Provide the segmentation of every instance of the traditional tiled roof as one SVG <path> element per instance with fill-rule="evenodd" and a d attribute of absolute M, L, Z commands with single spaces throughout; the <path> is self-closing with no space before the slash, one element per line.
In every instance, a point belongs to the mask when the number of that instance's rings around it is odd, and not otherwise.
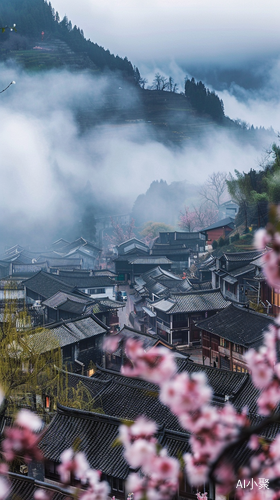
<path fill-rule="evenodd" d="M 90 274 L 72 271 L 61 271 L 58 277 L 70 286 L 79 288 L 83 289 L 99 287 L 106 287 L 111 286 L 112 288 L 115 284 L 115 281 L 110 277 L 106 275 L 104 276 L 91 276 Z"/>
<path fill-rule="evenodd" d="M 158 397 L 158 390 L 151 383 L 148 390 L 140 384 L 134 379 L 129 379 L 125 378 L 116 380 L 112 377 L 111 383 L 105 386 L 99 397 L 95 396 L 95 404 L 103 409 L 105 414 L 112 415 L 122 419 L 135 420 L 141 413 L 150 419 L 154 419 L 158 425 L 166 425 L 167 429 L 182 430 L 177 418 L 170 410 L 161 403 Z"/>
<path fill-rule="evenodd" d="M 53 242 L 51 246 L 54 248 L 60 248 L 64 247 L 70 243 L 70 242 L 62 238 L 59 239 L 54 242 Z"/>
<path fill-rule="evenodd" d="M 46 306 L 55 309 L 53 308 L 57 308 L 62 304 L 64 304 L 67 300 L 73 302 L 79 303 L 85 305 L 92 301 L 88 295 L 82 294 L 76 294 L 67 292 L 59 291 L 54 295 L 45 300 L 45 301 L 41 304 Z"/>
<path fill-rule="evenodd" d="M 183 279 L 177 276 L 170 272 L 163 270 L 159 265 L 153 269 L 144 273 L 138 278 L 135 279 L 136 283 L 135 288 L 138 293 L 144 296 L 148 294 L 152 295 L 153 294 L 159 297 L 163 297 L 167 298 L 171 292 L 175 292 L 188 291 L 192 289 L 192 285 L 190 283 L 187 279 Z"/>
<path fill-rule="evenodd" d="M 77 437 L 80 439 L 80 449 L 84 452 L 91 467 L 98 470 L 102 470 L 105 474 L 123 479 L 127 478 L 129 471 L 129 467 L 123 456 L 123 450 L 122 446 L 112 446 L 118 437 L 121 420 L 111 416 L 67 408 L 58 404 L 58 406 L 56 414 L 40 442 L 40 447 L 44 454 L 45 458 L 59 463 L 62 450 L 72 447 Z"/>
<path fill-rule="evenodd" d="M 92 271 L 92 272 L 94 276 L 108 276 L 112 278 L 114 278 L 118 275 L 116 273 L 111 270 L 107 269 L 96 269 Z"/>
<path fill-rule="evenodd" d="M 85 310 L 85 314 L 91 313 L 94 314 L 98 314 L 102 312 L 110 311 L 124 307 L 124 303 L 122 302 L 115 301 L 106 297 L 105 298 L 93 299 L 91 304 L 87 306 Z"/>
<path fill-rule="evenodd" d="M 234 226 L 234 219 L 230 217 L 228 217 L 218 221 L 203 229 L 202 231 L 208 231 L 222 227 L 228 226 L 231 228 L 235 227 Z"/>
<path fill-rule="evenodd" d="M 128 468 L 123 459 L 120 447 L 111 448 L 111 444 L 118 435 L 118 425 L 122 419 L 134 420 L 140 413 L 158 422 L 158 438 L 161 445 L 166 448 L 169 454 L 177 457 L 189 451 L 189 434 L 181 428 L 175 416 L 163 405 L 158 400 L 158 386 L 144 381 L 125 377 L 115 372 L 98 368 L 94 376 L 90 378 L 70 374 L 69 383 L 70 387 L 76 387 L 80 380 L 84 382 L 94 398 L 95 405 L 105 412 L 104 415 L 66 408 L 58 405 L 58 412 L 42 439 L 41 446 L 47 458 L 51 460 L 58 461 L 62 451 L 72 445 L 76 437 L 81 438 L 81 448 L 86 454 L 91 466 L 101 470 L 109 475 L 125 479 L 128 473 Z M 253 424 L 261 422 L 261 417 L 256 412 L 256 401 L 259 391 L 253 387 L 249 374 L 232 372 L 205 366 L 185 361 L 180 364 L 180 372 L 185 371 L 189 373 L 204 372 L 214 393 L 213 404 L 223 406 L 227 400 L 231 401 L 236 409 L 240 410 L 246 405 Z M 239 460 L 241 465 L 245 463 L 248 452 L 247 446 L 238 448 L 234 452 L 234 458 Z M 263 430 L 262 434 L 269 438 L 273 438 L 279 430 L 279 426 L 273 425 Z"/>
<path fill-rule="evenodd" d="M 55 294 L 59 291 L 70 292 L 73 290 L 73 286 L 71 286 L 59 279 L 59 277 L 53 275 L 45 272 L 44 271 L 40 271 L 30 278 L 23 282 L 24 286 L 28 289 L 47 299 Z"/>
<path fill-rule="evenodd" d="M 97 318 L 92 315 L 90 315 L 68 320 L 51 325 L 47 325 L 43 331 L 35 334 L 30 337 L 30 341 L 35 348 L 41 353 L 59 347 L 57 346 L 63 347 L 94 336 L 107 333 L 108 327 Z M 52 333 L 48 337 L 46 334 L 46 329 Z"/>
<path fill-rule="evenodd" d="M 252 264 L 247 264 L 247 265 L 240 267 L 229 272 L 230 275 L 234 277 L 236 277 L 253 272 L 255 270 L 255 266 Z"/>
<path fill-rule="evenodd" d="M 73 250 L 79 249 L 83 247 L 87 247 L 93 249 L 91 250 L 96 250 L 99 252 L 102 250 L 99 248 L 93 243 L 84 239 L 84 238 L 81 237 L 76 240 L 72 242 L 67 244 L 63 247 L 60 249 L 60 253 L 68 254 Z"/>
<path fill-rule="evenodd" d="M 205 290 L 203 291 L 199 291 L 187 293 L 172 293 L 169 299 L 165 300 L 161 300 L 152 304 L 156 310 L 160 310 L 170 314 L 208 311 L 215 310 L 219 310 L 224 308 L 229 304 L 224 298 L 219 290 Z"/>
<path fill-rule="evenodd" d="M 200 290 L 208 290 L 212 289 L 212 282 L 208 281 L 207 282 L 203 282 L 195 283 L 197 282 L 192 283 L 190 279 L 192 289 L 193 291 Z"/>
<path fill-rule="evenodd" d="M 229 261 L 252 261 L 257 258 L 261 256 L 264 252 L 263 251 L 255 250 L 250 250 L 252 251 L 240 252 L 224 253 L 225 259 Z"/>
<path fill-rule="evenodd" d="M 128 259 L 130 264 L 137 265 L 143 264 L 145 265 L 147 264 L 151 265 L 155 265 L 172 264 L 172 261 L 166 257 L 160 257 L 162 256 L 156 257 L 151 256 L 149 257 L 138 257 L 130 258 Z"/>
<path fill-rule="evenodd" d="M 186 453 L 190 453 L 191 449 L 189 442 L 189 435 L 185 432 L 172 431 L 168 429 L 164 429 L 158 440 L 160 444 L 163 448 L 167 449 L 168 455 L 176 458 L 181 457 Z"/>
<path fill-rule="evenodd" d="M 58 309 L 62 311 L 77 315 L 81 315 L 85 312 L 86 306 L 85 304 L 74 301 L 70 299 L 66 299 L 66 301 L 65 302 L 60 304 L 57 308 Z"/>
<path fill-rule="evenodd" d="M 117 250 L 119 255 L 128 253 L 130 251 L 135 248 L 139 249 L 147 253 L 149 252 L 149 248 L 145 243 L 140 240 L 136 238 L 132 238 L 118 245 L 117 246 Z"/>
<path fill-rule="evenodd" d="M 227 307 L 213 316 L 197 323 L 197 326 L 201 329 L 212 333 L 233 343 L 246 347 L 259 346 L 262 342 L 264 332 L 268 330 L 269 325 L 273 323 L 273 319 L 263 314 L 231 304 Z"/>
<path fill-rule="evenodd" d="M 63 382 L 63 388 L 65 389 L 66 387 L 71 388 L 75 390 L 82 384 L 90 394 L 93 400 L 104 390 L 105 386 L 111 383 L 111 379 L 106 379 L 106 380 L 94 378 L 75 373 L 69 372 L 63 371 L 65 370 L 60 370 L 61 375 Z M 71 400 L 71 392 L 70 395 L 68 394 L 69 399 Z M 69 402 L 69 407 L 72 404 Z"/>
<path fill-rule="evenodd" d="M 74 492 L 70 490 L 61 487 L 57 485 L 51 484 L 36 480 L 30 477 L 18 474 L 13 473 L 9 473 L 9 478 L 11 485 L 10 493 L 7 500 L 13 500 L 17 499 L 24 500 L 33 500 L 35 491 L 40 488 L 50 495 L 52 500 L 69 500 L 75 498 Z"/>
<path fill-rule="evenodd" d="M 199 269 L 207 269 L 215 264 L 215 258 L 211 253 L 210 256 L 202 262 L 199 265 Z"/>
<path fill-rule="evenodd" d="M 208 381 L 213 390 L 214 398 L 218 401 L 225 401 L 225 396 L 231 396 L 234 404 L 235 399 L 239 393 L 247 384 L 250 377 L 247 373 L 238 373 L 227 370 L 220 369 L 209 366 L 201 365 L 197 363 L 193 363 L 187 360 L 188 361 L 182 361 L 180 362 L 178 371 L 182 372 L 186 371 L 190 374 L 192 373 L 201 372 L 205 373 Z"/>

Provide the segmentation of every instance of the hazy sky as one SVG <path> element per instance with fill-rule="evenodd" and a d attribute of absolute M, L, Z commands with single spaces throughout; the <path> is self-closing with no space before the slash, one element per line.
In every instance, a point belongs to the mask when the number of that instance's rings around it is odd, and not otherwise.
<path fill-rule="evenodd" d="M 81 0 L 53 0 L 52 4 L 62 17 L 66 14 L 71 21 L 83 29 L 86 37 L 124 58 L 125 54 L 133 63 L 140 66 L 144 63 L 154 61 L 157 65 L 163 60 L 175 59 L 177 62 L 232 65 L 242 63 L 248 59 L 257 59 L 275 55 L 279 52 L 280 39 L 279 20 L 279 0 L 232 0 L 228 1 L 220 0 Z"/>
<path fill-rule="evenodd" d="M 139 67 L 142 76 L 146 77 L 150 85 L 157 70 L 166 76 L 172 76 L 182 91 L 186 75 L 200 79 L 210 88 L 214 89 L 224 101 L 226 114 L 233 119 L 240 119 L 256 126 L 273 127 L 276 132 L 280 132 L 280 94 L 279 90 L 280 62 L 279 0 L 234 0 L 228 1 L 218 0 L 80 0 L 53 0 L 52 4 L 62 17 L 66 15 L 75 24 L 84 30 L 85 37 L 122 57 L 127 56 L 132 63 Z M 234 71 L 239 72 L 239 80 Z M 232 72 L 225 76 L 225 72 Z"/>

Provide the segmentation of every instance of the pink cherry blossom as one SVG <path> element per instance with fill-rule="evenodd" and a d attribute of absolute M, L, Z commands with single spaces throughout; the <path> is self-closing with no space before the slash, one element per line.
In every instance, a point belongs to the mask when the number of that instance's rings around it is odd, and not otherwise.
<path fill-rule="evenodd" d="M 255 233 L 254 238 L 254 245 L 258 250 L 262 250 L 265 249 L 268 244 L 271 240 L 271 236 L 267 233 L 266 229 L 260 229 Z"/>
<path fill-rule="evenodd" d="M 126 376 L 143 378 L 146 380 L 159 385 L 168 380 L 176 373 L 176 365 L 172 353 L 167 349 L 163 347 L 154 347 L 146 352 L 139 341 L 129 338 L 126 342 L 125 352 L 131 364 L 123 366 L 121 371 Z"/>
<path fill-rule="evenodd" d="M 75 453 L 71 448 L 67 449 L 62 453 L 60 458 L 61 462 L 57 469 L 61 479 L 62 483 L 67 484 L 71 483 L 71 473 L 77 479 L 84 483 L 86 482 L 87 477 L 87 473 L 89 469 L 89 465 L 83 452 L 79 452 Z"/>
<path fill-rule="evenodd" d="M 204 374 L 200 373 L 195 373 L 190 376 L 185 371 L 172 379 L 161 385 L 160 400 L 165 404 L 170 407 L 171 411 L 176 414 L 179 415 L 189 411 L 195 411 L 211 400 L 212 392 L 211 388 L 206 383 L 206 378 Z"/>
<path fill-rule="evenodd" d="M 10 489 L 10 485 L 7 479 L 1 476 L 0 477 L 0 500 L 5 500 L 8 496 Z"/>
<path fill-rule="evenodd" d="M 0 408 L 3 402 L 4 402 L 5 396 L 4 392 L 2 390 L 0 386 Z"/>
<path fill-rule="evenodd" d="M 34 500 L 51 500 L 51 494 L 45 490 L 41 488 L 37 489 L 36 489 L 34 493 Z"/>
<path fill-rule="evenodd" d="M 3 454 L 7 462 L 8 461 L 12 461 L 17 456 L 23 457 L 26 462 L 28 462 L 33 459 L 38 460 L 42 460 L 42 454 L 38 447 L 38 442 L 40 438 L 40 435 L 36 435 L 27 428 L 11 427 L 13 428 L 5 428 L 4 433 L 5 438 L 2 443 Z"/>
<path fill-rule="evenodd" d="M 114 353 L 118 348 L 119 343 L 121 340 L 121 336 L 119 335 L 113 335 L 106 337 L 103 343 L 103 350 L 108 352 L 110 353 Z"/>
<path fill-rule="evenodd" d="M 26 428 L 33 432 L 37 432 L 41 430 L 42 429 L 43 423 L 41 419 L 34 413 L 26 409 L 21 409 L 18 413 L 15 422 L 19 427 Z"/>
<path fill-rule="evenodd" d="M 79 498 L 79 500 L 108 500 L 108 497 L 110 490 L 109 486 L 107 482 L 103 481 L 95 480 L 97 481 L 91 482 L 87 490 L 86 491 L 82 491 L 82 493 Z"/>
<path fill-rule="evenodd" d="M 207 498 L 207 492 L 202 493 L 198 492 L 200 493 L 196 493 L 197 499 L 198 500 L 207 500 L 208 496 Z"/>
<path fill-rule="evenodd" d="M 155 455 L 156 451 L 155 443 L 148 442 L 144 439 L 137 439 L 135 442 L 125 449 L 124 456 L 129 464 L 134 470 L 140 467 L 144 464 L 149 466 L 153 459 Z"/>
<path fill-rule="evenodd" d="M 126 484 L 126 487 L 128 491 L 133 491 L 134 495 L 134 500 L 142 500 L 145 489 L 145 478 L 141 477 L 136 473 L 131 473 L 128 477 Z"/>

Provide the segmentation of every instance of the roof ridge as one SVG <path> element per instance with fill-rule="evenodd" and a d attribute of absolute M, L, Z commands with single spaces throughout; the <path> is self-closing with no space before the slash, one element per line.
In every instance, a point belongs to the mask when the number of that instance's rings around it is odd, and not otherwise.
<path fill-rule="evenodd" d="M 60 415 L 58 414 L 64 415 L 71 414 L 81 418 L 96 420 L 106 421 L 113 424 L 114 425 L 119 425 L 126 421 L 130 422 L 134 420 L 121 418 L 105 414 L 92 411 L 85 410 L 68 407 L 58 402 L 57 405 L 57 411 L 56 415 Z"/>

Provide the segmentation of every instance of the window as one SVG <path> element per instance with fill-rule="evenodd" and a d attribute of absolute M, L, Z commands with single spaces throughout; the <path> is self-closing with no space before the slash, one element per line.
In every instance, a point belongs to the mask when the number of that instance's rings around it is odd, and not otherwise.
<path fill-rule="evenodd" d="M 45 410 L 49 411 L 50 407 L 50 397 L 46 395 L 45 398 Z"/>
<path fill-rule="evenodd" d="M 117 478 L 113 477 L 112 480 L 112 489 L 118 491 L 123 492 L 124 490 L 124 483 L 122 479 Z"/>
<path fill-rule="evenodd" d="M 243 347 L 239 345 L 235 344 L 233 346 L 233 350 L 238 353 L 241 354 L 243 354 Z"/>
<path fill-rule="evenodd" d="M 123 480 L 121 479 L 119 479 L 119 491 L 124 491 L 124 489 Z"/>
<path fill-rule="evenodd" d="M 90 288 L 92 289 L 88 289 L 88 293 L 92 295 L 97 294 L 105 294 L 106 291 L 105 288 Z"/>
<path fill-rule="evenodd" d="M 220 346 L 224 347 L 225 348 L 229 348 L 229 342 L 226 340 L 222 338 L 220 338 Z"/>

